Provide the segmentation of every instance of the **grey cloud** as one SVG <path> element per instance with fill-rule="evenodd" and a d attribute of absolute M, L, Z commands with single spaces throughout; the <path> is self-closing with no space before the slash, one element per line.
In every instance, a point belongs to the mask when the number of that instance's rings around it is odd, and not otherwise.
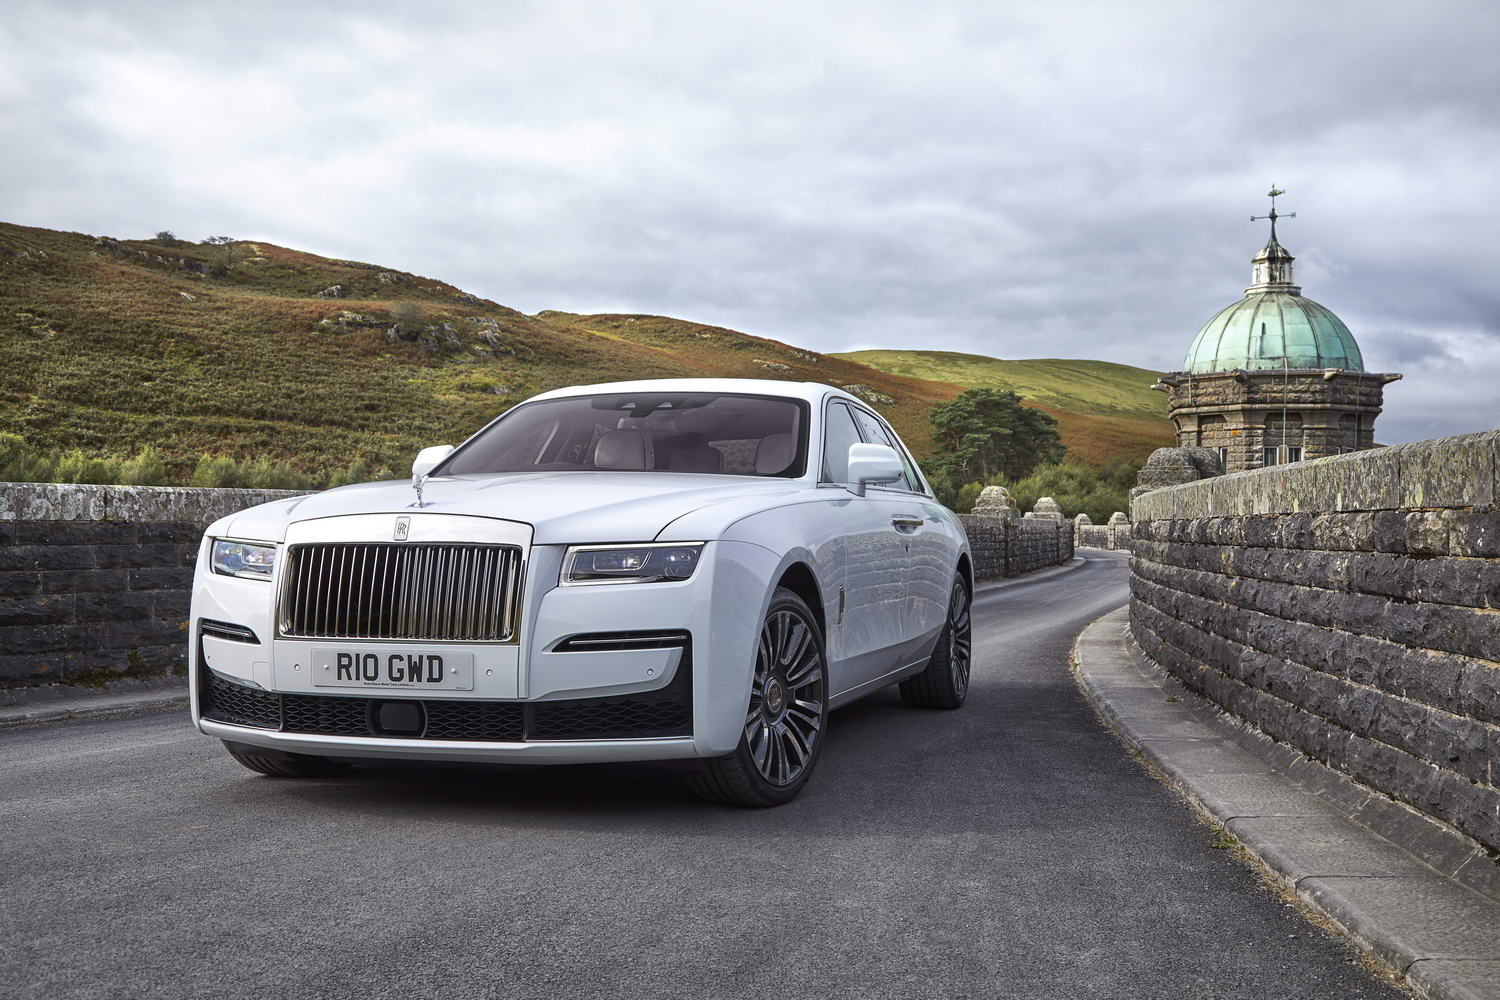
<path fill-rule="evenodd" d="M 0 128 L 25 140 L 0 161 L 8 220 L 119 235 L 228 232 L 442 277 L 515 308 L 660 312 L 716 323 L 828 351 L 869 346 L 923 346 L 1013 356 L 1095 357 L 1173 369 L 1199 325 L 1247 284 L 1267 183 L 1281 182 L 1299 216 L 1282 229 L 1308 295 L 1339 312 L 1380 365 L 1405 367 L 1380 426 L 1387 441 L 1494 425 L 1487 388 L 1500 374 L 1494 264 L 1500 257 L 1500 114 L 1499 19 L 1479 0 L 1414 6 L 1395 3 L 1261 4 L 1252 23 L 1238 8 L 1190 3 L 1029 5 L 860 3 L 735 5 L 674 3 L 203 6 L 189 3 L 11 4 L 0 35 Z"/>
<path fill-rule="evenodd" d="M 1377 370 L 1398 370 L 1411 365 L 1433 366 L 1452 365 L 1461 359 L 1441 338 L 1400 330 L 1384 330 L 1368 333 L 1359 339 L 1368 367 Z"/>

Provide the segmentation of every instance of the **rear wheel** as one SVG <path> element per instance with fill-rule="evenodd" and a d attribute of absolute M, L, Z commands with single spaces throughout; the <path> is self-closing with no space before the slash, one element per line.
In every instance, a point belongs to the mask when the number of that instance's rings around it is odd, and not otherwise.
<path fill-rule="evenodd" d="M 968 690 L 972 657 L 971 596 L 964 578 L 960 575 L 955 577 L 951 592 L 947 621 L 927 667 L 922 672 L 900 683 L 901 697 L 907 706 L 942 709 L 957 709 L 963 704 Z"/>
<path fill-rule="evenodd" d="M 264 775 L 276 777 L 322 777 L 340 774 L 348 769 L 349 763 L 316 756 L 290 753 L 225 742 L 225 748 L 234 759 L 246 768 Z"/>
<path fill-rule="evenodd" d="M 827 718 L 827 687 L 824 639 L 813 612 L 799 596 L 785 588 L 777 588 L 765 618 L 758 645 L 751 694 L 739 744 L 733 753 L 707 762 L 695 780 L 696 790 L 706 798 L 747 807 L 770 807 L 788 802 L 804 788 L 820 755 Z"/>

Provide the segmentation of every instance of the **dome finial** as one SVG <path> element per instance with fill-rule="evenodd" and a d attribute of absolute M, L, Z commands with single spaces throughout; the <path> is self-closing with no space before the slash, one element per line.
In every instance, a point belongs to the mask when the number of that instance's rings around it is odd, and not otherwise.
<path fill-rule="evenodd" d="M 1276 233 L 1276 219 L 1281 218 L 1296 218 L 1296 211 L 1280 217 L 1276 211 L 1275 198 L 1286 193 L 1285 189 L 1279 189 L 1273 184 L 1268 193 L 1271 203 L 1270 213 L 1266 216 L 1252 216 L 1251 221 L 1270 220 L 1270 237 L 1267 246 L 1278 245 Z"/>

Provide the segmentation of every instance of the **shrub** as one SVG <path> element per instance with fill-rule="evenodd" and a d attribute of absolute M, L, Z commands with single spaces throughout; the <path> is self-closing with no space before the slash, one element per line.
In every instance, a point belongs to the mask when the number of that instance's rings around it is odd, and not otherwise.
<path fill-rule="evenodd" d="M 118 459 L 92 457 L 76 449 L 66 453 L 59 458 L 52 470 L 52 481 L 63 483 L 96 484 L 113 484 L 119 481 L 121 464 Z"/>
<path fill-rule="evenodd" d="M 0 481 L 19 482 L 17 481 L 28 481 L 25 474 L 28 468 L 26 442 L 20 435 L 0 431 Z"/>
<path fill-rule="evenodd" d="M 396 304 L 391 308 L 390 315 L 392 320 L 399 333 L 409 339 L 413 339 L 427 326 L 428 320 L 427 312 L 421 304 L 409 301 L 404 301 Z"/>
<path fill-rule="evenodd" d="M 239 469 L 234 461 L 228 458 L 204 455 L 200 457 L 189 480 L 188 485 L 196 487 L 221 488 L 235 487 L 240 485 Z"/>
<path fill-rule="evenodd" d="M 148 445 L 138 453 L 120 465 L 118 482 L 123 485 L 168 485 L 170 481 L 165 459 L 153 445 Z"/>

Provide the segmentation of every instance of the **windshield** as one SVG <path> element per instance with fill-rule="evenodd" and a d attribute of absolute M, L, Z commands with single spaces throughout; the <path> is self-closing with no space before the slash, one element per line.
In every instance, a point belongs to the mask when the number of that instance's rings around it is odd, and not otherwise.
<path fill-rule="evenodd" d="M 803 402 L 779 397 L 658 391 L 640 393 L 569 397 L 522 404 L 481 432 L 435 471 L 444 475 L 553 471 L 607 471 L 697 473 L 769 477 L 799 477 L 805 469 L 808 407 Z"/>

